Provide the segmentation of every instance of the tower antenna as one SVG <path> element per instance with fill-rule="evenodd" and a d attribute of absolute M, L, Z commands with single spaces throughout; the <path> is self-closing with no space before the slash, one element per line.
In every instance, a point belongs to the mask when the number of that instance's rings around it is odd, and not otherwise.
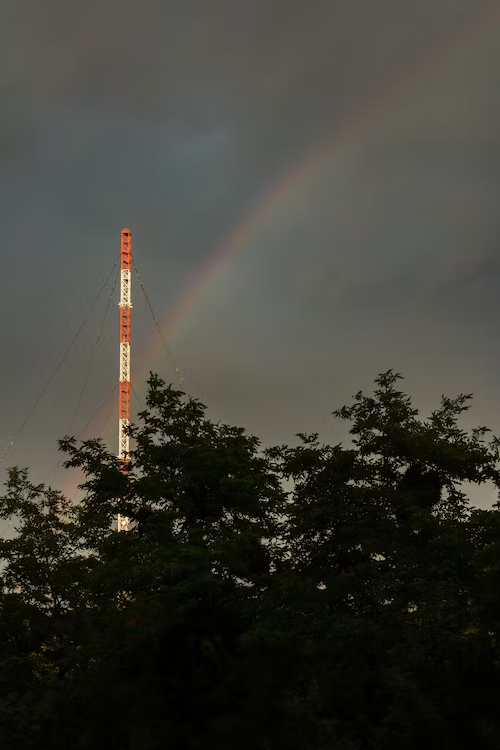
<path fill-rule="evenodd" d="M 119 304 L 120 312 L 120 361 L 119 384 L 119 443 L 118 458 L 126 465 L 130 449 L 130 438 L 127 429 L 130 423 L 130 355 L 131 351 L 130 346 L 131 296 L 131 268 L 132 264 L 131 245 L 132 245 L 130 229 L 121 229 L 121 252 L 120 256 L 121 282 L 120 300 Z M 117 519 L 117 531 L 125 531 L 129 530 L 129 519 L 125 516 L 118 514 Z"/>

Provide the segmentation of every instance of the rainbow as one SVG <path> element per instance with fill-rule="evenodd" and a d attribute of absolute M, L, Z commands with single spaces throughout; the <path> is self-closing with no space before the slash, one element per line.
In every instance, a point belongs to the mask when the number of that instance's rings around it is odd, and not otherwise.
<path fill-rule="evenodd" d="M 496 27 L 500 20 L 500 9 L 496 3 L 492 8 L 471 20 L 419 61 L 387 79 L 370 95 L 361 101 L 335 128 L 333 135 L 330 131 L 316 144 L 305 152 L 277 185 L 264 194 L 247 217 L 232 230 L 222 243 L 214 248 L 209 257 L 161 322 L 163 338 L 153 335 L 132 369 L 135 382 L 143 382 L 163 352 L 165 339 L 170 343 L 181 334 L 183 326 L 206 299 L 215 282 L 230 271 L 231 263 L 257 239 L 271 219 L 291 204 L 292 200 L 334 161 L 350 156 L 357 158 L 374 136 L 378 123 L 382 124 L 402 97 L 437 70 L 463 51 L 470 51 L 480 42 L 485 32 Z M 70 496 L 75 492 L 76 479 L 71 475 L 65 491 Z M 107 434 L 111 428 L 106 423 L 102 429 Z"/>
<path fill-rule="evenodd" d="M 481 41 L 484 32 L 496 26 L 500 18 L 500 9 L 496 3 L 493 8 L 473 18 L 421 60 L 388 79 L 336 126 L 335 130 L 306 152 L 277 185 L 263 196 L 248 216 L 230 232 L 226 239 L 209 254 L 209 259 L 202 267 L 166 315 L 161 325 L 163 336 L 170 343 L 179 335 L 184 324 L 202 304 L 215 282 L 228 272 L 232 262 L 258 237 L 272 217 L 285 208 L 299 191 L 304 190 L 311 181 L 336 159 L 350 154 L 356 157 L 374 134 L 377 124 L 382 123 L 401 97 L 465 49 L 469 50 Z M 160 336 L 152 337 L 141 358 L 136 371 L 139 382 L 145 379 L 163 351 L 163 343 Z"/>

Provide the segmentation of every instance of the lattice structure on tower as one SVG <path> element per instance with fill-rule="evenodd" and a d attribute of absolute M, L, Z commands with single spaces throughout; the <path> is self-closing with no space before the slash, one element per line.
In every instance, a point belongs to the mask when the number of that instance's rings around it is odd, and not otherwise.
<path fill-rule="evenodd" d="M 122 462 L 125 472 L 130 450 L 130 438 L 127 429 L 130 425 L 131 357 L 131 341 L 130 337 L 131 327 L 131 291 L 132 249 L 131 233 L 129 229 L 123 229 L 121 233 L 120 278 L 120 356 L 119 389 L 119 412 L 118 457 Z M 126 531 L 129 527 L 129 518 L 118 514 L 117 521 L 117 531 Z"/>

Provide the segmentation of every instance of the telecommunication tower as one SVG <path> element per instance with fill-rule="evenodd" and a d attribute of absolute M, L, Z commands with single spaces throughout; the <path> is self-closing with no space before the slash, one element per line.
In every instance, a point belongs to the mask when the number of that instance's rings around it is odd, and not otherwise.
<path fill-rule="evenodd" d="M 121 234 L 121 249 L 120 260 L 121 278 L 119 307 L 120 311 L 120 359 L 119 382 L 119 432 L 118 436 L 119 444 L 118 457 L 125 465 L 128 460 L 128 456 L 130 449 L 130 438 L 127 432 L 127 428 L 130 423 L 130 364 L 131 360 L 130 333 L 131 311 L 131 269 L 132 265 L 131 246 L 131 233 L 129 229 L 122 229 Z M 129 530 L 129 519 L 119 514 L 117 518 L 117 531 L 125 531 Z"/>

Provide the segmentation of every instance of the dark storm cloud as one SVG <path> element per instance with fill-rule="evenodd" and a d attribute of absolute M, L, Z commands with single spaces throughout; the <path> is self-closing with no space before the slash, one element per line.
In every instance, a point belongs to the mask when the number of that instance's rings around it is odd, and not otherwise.
<path fill-rule="evenodd" d="M 203 130 L 224 121 L 238 129 L 237 138 L 248 147 L 271 154 L 302 137 L 313 136 L 326 126 L 325 118 L 332 118 L 394 67 L 410 64 L 487 7 L 486 3 L 384 0 L 375 4 L 364 0 L 344 2 L 291 0 L 233 0 L 161 2 L 157 0 L 90 0 L 86 3 L 69 0 L 11 0 L 3 14 L 1 82 L 7 116 L 1 119 L 6 143 L 25 137 L 28 144 L 34 117 L 52 107 L 88 107 L 141 119 L 173 117 Z M 247 163 L 252 155 L 239 154 Z"/>
<path fill-rule="evenodd" d="M 345 150 L 326 157 L 309 179 L 247 242 L 241 258 L 173 342 L 180 361 L 194 372 L 214 413 L 249 426 L 270 440 L 280 440 L 296 430 L 315 428 L 329 409 L 339 405 L 380 370 L 391 366 L 413 372 L 412 386 L 424 401 L 442 391 L 480 389 L 485 403 L 492 403 L 498 383 L 491 374 L 500 359 L 491 343 L 497 303 L 500 228 L 497 217 L 499 184 L 498 23 L 486 23 L 475 33 L 477 18 L 490 18 L 497 3 L 484 0 L 145 0 L 11 0 L 3 4 L 0 31 L 0 185 L 5 276 L 0 291 L 9 314 L 0 325 L 2 345 L 13 365 L 5 381 L 2 434 L 14 432 L 29 392 L 35 391 L 41 377 L 32 364 L 38 356 L 48 368 L 91 298 L 96 282 L 111 264 L 120 226 L 132 226 L 139 267 L 163 316 L 207 257 L 311 148 L 341 131 Z M 71 388 L 59 384 L 51 396 L 64 416 Z M 44 429 L 38 421 L 23 455 L 29 464 Z M 54 440 L 67 428 L 62 417 L 54 426 Z M 142 325 L 140 302 L 134 309 L 136 330 Z M 352 135 L 344 124 L 358 115 Z M 387 83 L 395 78 L 401 82 L 392 93 Z M 369 97 L 379 118 L 365 105 Z"/>

